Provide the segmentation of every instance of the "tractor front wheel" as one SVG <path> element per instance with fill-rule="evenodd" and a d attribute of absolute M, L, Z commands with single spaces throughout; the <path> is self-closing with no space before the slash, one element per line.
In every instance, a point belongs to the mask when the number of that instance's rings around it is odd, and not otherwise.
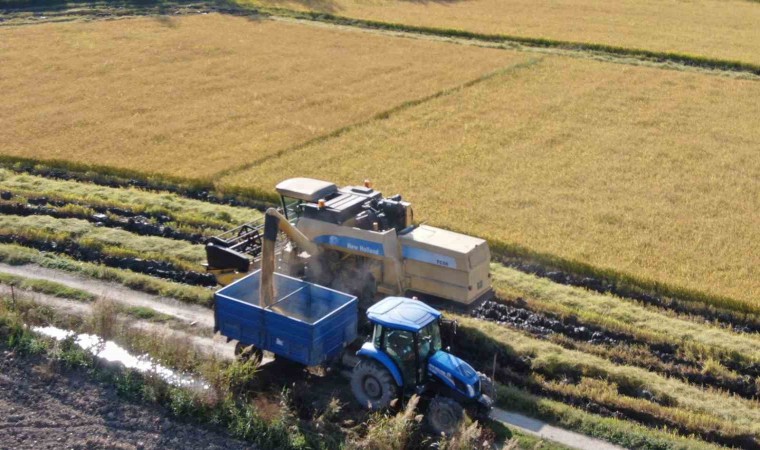
<path fill-rule="evenodd" d="M 430 403 L 427 414 L 428 423 L 436 435 L 452 436 L 457 432 L 464 418 L 464 409 L 460 404 L 451 398 L 440 396 L 436 396 Z"/>
<path fill-rule="evenodd" d="M 394 379 L 387 369 L 374 361 L 365 359 L 358 363 L 353 370 L 351 381 L 351 388 L 355 397 L 360 404 L 372 410 L 376 410 L 388 407 L 393 399 L 397 398 L 398 394 L 398 389 Z"/>

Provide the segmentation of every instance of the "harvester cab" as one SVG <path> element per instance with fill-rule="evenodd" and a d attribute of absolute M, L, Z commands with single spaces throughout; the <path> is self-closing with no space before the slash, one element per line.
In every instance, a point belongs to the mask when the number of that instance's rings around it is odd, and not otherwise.
<path fill-rule="evenodd" d="M 401 297 L 388 297 L 368 309 L 367 315 L 374 328 L 372 340 L 363 344 L 358 354 L 361 360 L 354 368 L 351 380 L 351 388 L 358 402 L 373 410 L 388 407 L 393 399 L 416 394 L 430 402 L 426 416 L 430 426 L 436 434 L 444 433 L 449 435 L 455 432 L 464 416 L 465 408 L 475 417 L 489 413 L 493 400 L 487 395 L 493 387 L 489 378 L 473 369 L 471 365 L 442 348 L 440 324 L 442 313 L 419 301 Z"/>

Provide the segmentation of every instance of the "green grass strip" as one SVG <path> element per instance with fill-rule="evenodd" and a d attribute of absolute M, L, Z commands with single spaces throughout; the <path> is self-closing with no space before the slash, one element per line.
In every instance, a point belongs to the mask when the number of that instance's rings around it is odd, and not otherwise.
<path fill-rule="evenodd" d="M 0 272 L 0 284 L 11 286 L 24 290 L 40 293 L 57 297 L 83 302 L 93 302 L 97 297 L 92 293 L 75 288 L 69 287 L 62 284 L 47 280 L 24 277 Z"/>

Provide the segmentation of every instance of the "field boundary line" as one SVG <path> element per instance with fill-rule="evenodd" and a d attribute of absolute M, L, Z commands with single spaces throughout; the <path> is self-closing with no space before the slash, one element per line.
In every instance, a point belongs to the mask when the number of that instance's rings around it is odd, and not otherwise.
<path fill-rule="evenodd" d="M 541 62 L 543 58 L 533 58 L 489 72 L 479 77 L 465 82 L 455 86 L 443 89 L 423 97 L 405 101 L 386 110 L 374 114 L 368 118 L 339 128 L 322 135 L 317 136 L 240 166 L 228 168 L 211 175 L 211 178 L 216 180 L 215 185 L 220 190 L 224 190 L 224 186 L 218 185 L 218 180 L 253 168 L 265 162 L 281 157 L 286 154 L 297 151 L 314 144 L 323 142 L 340 136 L 346 133 L 366 126 L 377 121 L 389 119 L 393 114 L 398 113 L 436 99 L 456 93 L 478 84 L 511 72 L 531 67 Z"/>
<path fill-rule="evenodd" d="M 565 50 L 577 53 L 590 53 L 618 58 L 623 57 L 632 57 L 644 62 L 665 63 L 673 63 L 686 67 L 694 67 L 724 72 L 743 72 L 760 77 L 760 64 L 674 52 L 665 52 L 603 44 L 501 34 L 482 33 L 452 28 L 441 28 L 353 18 L 329 13 L 298 11 L 282 8 L 257 7 L 260 14 L 275 17 L 283 17 L 375 30 L 394 31 L 404 33 L 450 38 L 456 38 L 494 44 L 511 44 L 531 49 L 554 49 Z"/>
<path fill-rule="evenodd" d="M 98 8 L 111 5 L 107 2 L 73 3 L 71 10 L 56 4 L 51 8 L 10 8 L 0 9 L 0 15 L 27 12 L 43 13 L 48 11 L 54 18 L 69 13 L 94 20 L 107 20 L 117 18 L 129 18 L 152 15 L 180 14 L 179 9 L 196 9 L 198 14 L 211 12 L 244 17 L 259 16 L 277 20 L 288 19 L 306 22 L 316 22 L 357 29 L 392 32 L 399 36 L 404 35 L 442 38 L 485 47 L 559 54 L 563 56 L 592 59 L 606 62 L 638 66 L 645 65 L 662 69 L 679 70 L 698 70 L 702 73 L 714 75 L 742 75 L 749 80 L 760 80 L 760 64 L 677 52 L 656 51 L 633 47 L 627 47 L 596 43 L 514 35 L 484 33 L 454 28 L 443 28 L 355 18 L 324 12 L 298 11 L 285 8 L 239 5 L 227 0 L 216 0 L 186 3 L 167 1 L 147 0 L 141 8 L 127 2 L 117 2 L 112 5 L 122 8 L 131 7 L 128 11 L 121 11 L 109 15 Z M 0 24 L 0 26 L 20 26 L 21 24 Z M 40 19 L 34 24 L 47 22 Z M 93 14 L 87 15 L 88 7 Z M 65 23 L 70 20 L 58 20 Z"/>

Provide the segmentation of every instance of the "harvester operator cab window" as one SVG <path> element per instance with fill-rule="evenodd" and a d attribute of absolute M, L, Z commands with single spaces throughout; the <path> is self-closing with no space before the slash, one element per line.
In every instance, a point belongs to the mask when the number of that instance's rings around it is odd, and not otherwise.
<path fill-rule="evenodd" d="M 300 218 L 303 212 L 301 205 L 304 202 L 301 200 L 289 197 L 281 196 L 281 204 L 282 202 L 283 213 L 288 220 L 292 222 Z"/>

